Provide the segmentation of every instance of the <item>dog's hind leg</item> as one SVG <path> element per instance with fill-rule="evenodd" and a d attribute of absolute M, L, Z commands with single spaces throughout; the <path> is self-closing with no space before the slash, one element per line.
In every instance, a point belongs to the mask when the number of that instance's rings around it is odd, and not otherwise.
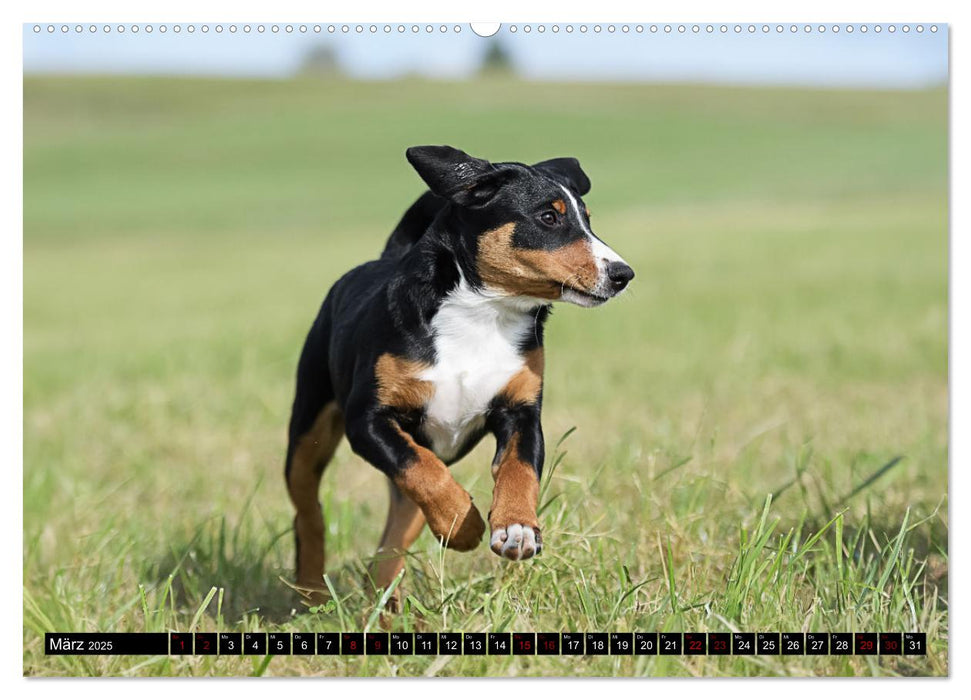
<path fill-rule="evenodd" d="M 371 569 L 372 580 L 376 588 L 387 589 L 405 565 L 405 554 L 420 534 L 426 523 L 424 515 L 418 505 L 405 496 L 393 481 L 389 480 L 389 509 L 386 524 Z M 400 606 L 400 587 L 389 598 L 387 607 L 390 612 L 397 612 Z"/>
<path fill-rule="evenodd" d="M 332 457 L 344 432 L 343 416 L 336 402 L 332 399 L 323 404 L 314 415 L 306 410 L 306 405 L 301 406 L 299 390 L 295 403 L 285 473 L 289 496 L 296 509 L 294 524 L 296 552 L 296 574 L 298 587 L 313 591 L 322 590 L 325 558 L 324 527 L 323 513 L 318 500 L 319 485 L 325 467 Z"/>

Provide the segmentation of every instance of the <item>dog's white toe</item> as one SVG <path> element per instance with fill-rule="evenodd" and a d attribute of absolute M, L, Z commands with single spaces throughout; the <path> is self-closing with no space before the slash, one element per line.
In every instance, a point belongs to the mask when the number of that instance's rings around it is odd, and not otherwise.
<path fill-rule="evenodd" d="M 505 528 L 498 528 L 492 532 L 490 544 L 491 549 L 498 555 L 514 561 L 529 559 L 542 550 L 542 543 L 537 531 L 531 527 L 518 524 L 512 524 Z"/>

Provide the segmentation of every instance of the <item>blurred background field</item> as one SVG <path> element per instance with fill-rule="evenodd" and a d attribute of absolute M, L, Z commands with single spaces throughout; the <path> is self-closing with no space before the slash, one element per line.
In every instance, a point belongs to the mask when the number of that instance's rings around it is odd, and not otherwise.
<path fill-rule="evenodd" d="M 939 675 L 947 673 L 947 90 L 856 90 L 529 82 L 500 71 L 469 81 L 351 81 L 324 74 L 280 80 L 27 76 L 24 88 L 24 674 L 509 675 Z M 373 257 L 422 185 L 402 155 L 407 145 L 444 142 L 489 159 L 527 161 L 576 155 L 590 176 L 593 228 L 637 269 L 631 293 L 599 310 L 558 307 L 548 326 L 545 422 L 550 464 L 560 455 L 545 492 L 543 557 L 521 566 L 502 562 L 483 546 L 472 554 L 443 553 L 427 532 L 418 540 L 404 584 L 410 599 L 397 628 L 467 631 L 621 631 L 632 630 L 927 631 L 927 658 L 824 657 L 274 658 L 56 658 L 43 656 L 42 630 L 334 630 L 364 627 L 377 607 L 362 574 L 383 526 L 386 495 L 380 475 L 342 445 L 324 480 L 322 497 L 328 521 L 328 569 L 341 606 L 311 613 L 286 586 L 294 554 L 281 465 L 295 365 L 304 335 L 329 285 L 348 268 Z M 489 440 L 454 469 L 481 505 L 491 501 Z"/>

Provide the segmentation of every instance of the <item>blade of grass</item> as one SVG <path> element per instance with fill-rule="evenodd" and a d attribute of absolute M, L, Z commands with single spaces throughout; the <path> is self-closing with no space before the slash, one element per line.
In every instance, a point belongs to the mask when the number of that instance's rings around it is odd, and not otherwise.
<path fill-rule="evenodd" d="M 324 573 L 324 581 L 331 596 L 331 600 L 334 601 L 340 624 L 342 630 L 348 630 L 349 629 L 346 624 L 343 607 L 339 598 L 337 595 L 328 575 Z"/>
<path fill-rule="evenodd" d="M 904 459 L 903 455 L 897 455 L 873 473 L 857 486 L 848 493 L 838 500 L 842 503 L 844 503 L 871 485 Z"/>
<path fill-rule="evenodd" d="M 388 587 L 383 593 L 374 609 L 370 615 L 364 627 L 363 632 L 366 633 L 371 629 L 371 627 L 385 609 L 390 598 L 400 583 L 405 573 L 405 569 L 402 568 Z"/>
<path fill-rule="evenodd" d="M 197 610 L 190 624 L 189 629 L 190 632 L 196 631 L 198 625 L 206 609 L 217 592 L 217 587 L 213 586 L 210 589 L 207 595 Z"/>

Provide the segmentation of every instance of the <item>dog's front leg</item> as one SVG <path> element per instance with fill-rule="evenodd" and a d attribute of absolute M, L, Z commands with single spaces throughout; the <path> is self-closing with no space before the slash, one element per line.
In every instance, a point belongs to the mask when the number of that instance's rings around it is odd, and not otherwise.
<path fill-rule="evenodd" d="M 491 532 L 490 547 L 498 555 L 511 560 L 527 559 L 542 551 L 542 541 L 537 514 L 540 479 L 544 457 L 544 441 L 540 420 L 540 408 L 538 402 L 528 405 L 522 404 L 494 409 L 491 417 L 492 427 L 497 439 L 497 449 L 491 470 L 495 481 L 492 507 L 488 515 Z"/>
<path fill-rule="evenodd" d="M 346 433 L 353 450 L 386 474 L 403 494 L 420 508 L 431 530 L 447 547 L 460 551 L 467 551 L 476 547 L 481 540 L 485 525 L 468 492 L 457 483 L 444 463 L 429 450 L 417 444 L 411 436 L 402 429 L 393 415 L 383 412 L 372 412 L 348 421 Z"/>

